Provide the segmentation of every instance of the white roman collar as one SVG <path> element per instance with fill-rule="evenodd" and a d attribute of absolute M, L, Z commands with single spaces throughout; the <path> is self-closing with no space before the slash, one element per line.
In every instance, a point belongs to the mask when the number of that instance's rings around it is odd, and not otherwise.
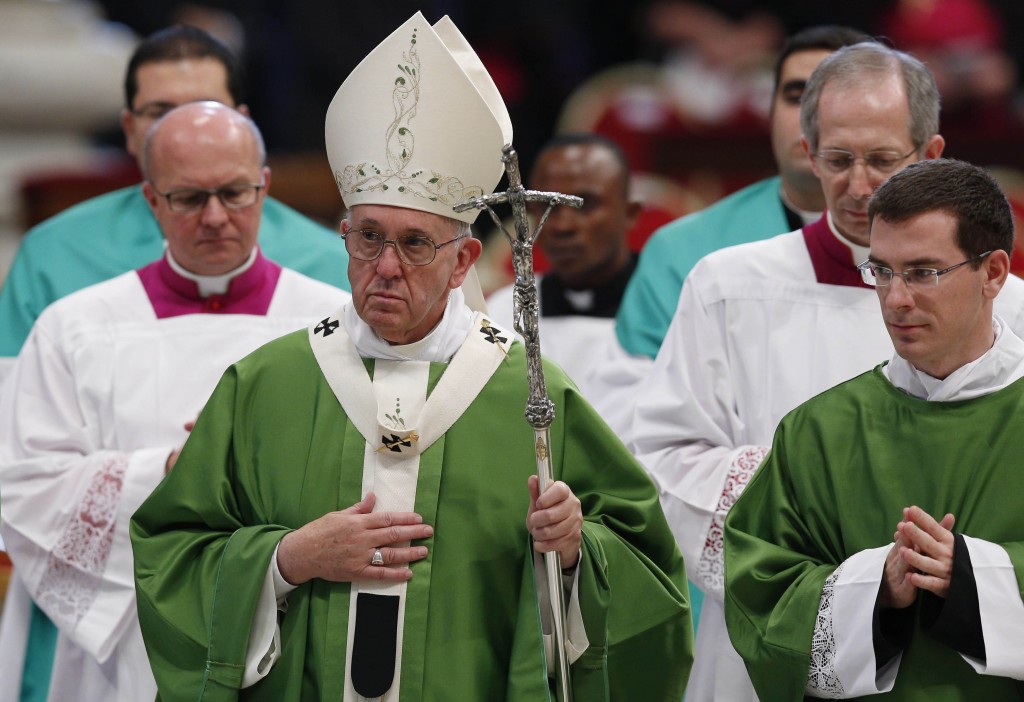
<path fill-rule="evenodd" d="M 959 368 L 944 379 L 939 380 L 916 368 L 896 353 L 885 369 L 886 377 L 897 387 L 915 397 L 932 401 L 953 401 L 969 399 L 993 393 L 1024 377 L 1024 343 L 999 317 L 994 316 L 992 321 L 995 340 L 992 347 L 977 359 Z"/>
<path fill-rule="evenodd" d="M 870 251 L 869 247 L 856 244 L 841 234 L 836 228 L 832 217 L 831 212 L 827 212 L 826 217 L 829 230 L 838 241 L 851 251 L 853 258 L 854 264 L 857 265 L 868 259 Z"/>
<path fill-rule="evenodd" d="M 239 267 L 224 274 L 211 276 L 197 274 L 184 269 L 173 257 L 168 247 L 166 251 L 166 258 L 173 271 L 179 275 L 196 283 L 201 297 L 208 297 L 215 294 L 222 295 L 228 291 L 231 280 L 245 272 L 255 263 L 258 253 L 258 247 L 253 247 L 248 259 Z"/>

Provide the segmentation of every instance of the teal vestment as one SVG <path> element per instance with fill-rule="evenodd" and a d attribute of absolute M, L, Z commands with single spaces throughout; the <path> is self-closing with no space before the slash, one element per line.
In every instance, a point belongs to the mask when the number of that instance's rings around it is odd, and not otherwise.
<path fill-rule="evenodd" d="M 648 241 L 641 252 L 638 266 L 628 285 L 616 318 L 616 333 L 620 344 L 628 353 L 652 358 L 656 356 L 674 314 L 685 277 L 701 257 L 721 248 L 762 239 L 796 229 L 788 221 L 780 196 L 780 178 L 772 177 L 753 184 L 701 210 L 663 226 Z"/>

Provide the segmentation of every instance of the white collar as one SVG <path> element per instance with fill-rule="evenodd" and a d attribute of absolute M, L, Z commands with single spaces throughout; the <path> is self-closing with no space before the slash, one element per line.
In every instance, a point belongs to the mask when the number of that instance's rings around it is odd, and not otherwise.
<path fill-rule="evenodd" d="M 383 339 L 357 315 L 354 304 L 349 303 L 344 307 L 343 321 L 346 330 L 361 357 L 388 360 L 411 360 L 447 363 L 465 341 L 472 327 L 474 312 L 467 306 L 461 289 L 457 288 L 450 292 L 442 319 L 423 339 L 409 344 L 401 345 L 392 344 Z"/>
<path fill-rule="evenodd" d="M 197 285 L 200 296 L 205 298 L 215 294 L 223 295 L 228 291 L 231 280 L 245 272 L 255 263 L 258 253 L 258 248 L 254 246 L 248 258 L 239 268 L 220 275 L 200 275 L 187 270 L 180 265 L 173 257 L 168 247 L 166 251 L 166 258 L 173 271 L 184 278 L 194 281 Z"/>
<path fill-rule="evenodd" d="M 835 238 L 842 244 L 851 251 L 853 257 L 854 265 L 858 265 L 868 259 L 870 251 L 869 247 L 860 245 L 853 242 L 840 233 L 835 226 L 831 212 L 826 213 L 828 227 Z"/>
<path fill-rule="evenodd" d="M 886 377 L 897 387 L 914 397 L 931 401 L 952 401 L 969 399 L 993 393 L 1024 377 L 1024 342 L 998 317 L 994 315 L 992 323 L 995 339 L 992 347 L 979 358 L 960 367 L 944 379 L 939 380 L 916 368 L 896 353 L 885 369 Z"/>

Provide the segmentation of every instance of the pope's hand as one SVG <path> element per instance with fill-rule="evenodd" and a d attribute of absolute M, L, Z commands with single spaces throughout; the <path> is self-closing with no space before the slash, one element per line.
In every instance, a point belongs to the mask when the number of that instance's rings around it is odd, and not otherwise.
<path fill-rule="evenodd" d="M 329 513 L 288 534 L 281 540 L 277 553 L 278 570 L 287 582 L 298 585 L 316 577 L 335 582 L 348 582 L 360 580 L 381 580 L 404 581 L 413 577 L 408 564 L 427 556 L 427 547 L 404 545 L 410 541 L 428 538 L 434 533 L 432 527 L 423 523 L 420 515 L 410 512 L 372 512 L 376 496 L 369 492 L 365 499 L 344 510 Z M 372 565 L 371 561 L 379 547 L 385 565 Z"/>
<path fill-rule="evenodd" d="M 559 551 L 562 569 L 576 565 L 582 541 L 582 529 L 583 519 L 580 501 L 564 482 L 558 481 L 551 483 L 542 495 L 539 491 L 539 478 L 535 475 L 529 477 L 530 505 L 527 516 L 527 526 L 534 541 L 534 549 L 540 553 Z"/>

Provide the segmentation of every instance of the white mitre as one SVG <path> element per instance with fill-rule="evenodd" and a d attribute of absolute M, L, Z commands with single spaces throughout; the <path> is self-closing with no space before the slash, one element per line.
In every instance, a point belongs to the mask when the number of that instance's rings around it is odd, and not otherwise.
<path fill-rule="evenodd" d="M 475 52 L 447 15 L 431 27 L 419 11 L 367 55 L 340 86 L 327 112 L 325 133 L 328 159 L 345 205 L 349 208 L 361 204 L 390 205 L 429 212 L 470 223 L 477 219 L 478 209 L 455 214 L 453 207 L 472 198 L 491 193 L 503 175 L 502 146 L 512 142 L 512 124 L 496 86 Z"/>

